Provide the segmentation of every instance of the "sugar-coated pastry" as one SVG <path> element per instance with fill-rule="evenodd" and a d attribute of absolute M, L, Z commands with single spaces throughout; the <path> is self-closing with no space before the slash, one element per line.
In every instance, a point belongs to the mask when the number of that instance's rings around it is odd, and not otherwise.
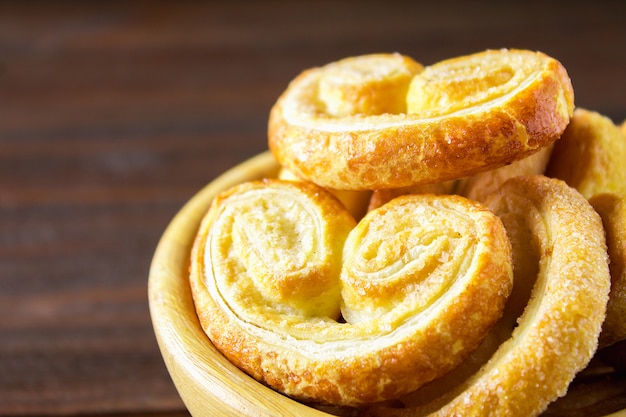
<path fill-rule="evenodd" d="M 511 333 L 495 350 L 487 346 L 485 351 L 493 350 L 489 358 L 466 379 L 450 382 L 439 392 L 431 388 L 427 402 L 420 402 L 419 395 L 410 395 L 393 405 L 372 406 L 365 416 L 520 416 L 531 417 L 541 414 L 551 402 L 564 395 L 577 373 L 588 365 L 598 346 L 598 340 L 605 314 L 610 282 L 607 251 L 601 219 L 585 198 L 562 181 L 541 176 L 511 178 L 488 199 L 487 206 L 503 220 L 512 245 L 514 264 L 514 287 L 503 316 L 491 333 Z M 503 339 L 502 334 L 493 334 L 494 340 Z"/>
<path fill-rule="evenodd" d="M 201 275 L 206 273 L 206 278 L 191 276 L 201 279 L 198 283 L 212 284 L 211 279 L 225 279 L 220 288 L 206 287 L 217 301 L 233 304 L 249 305 L 260 310 L 250 314 L 284 312 L 303 317 L 324 317 L 337 319 L 339 314 L 340 292 L 339 274 L 344 240 L 355 225 L 355 221 L 340 202 L 331 194 L 311 184 L 274 180 L 269 180 L 242 184 L 217 196 L 207 214 L 195 248 L 198 257 L 194 257 L 192 266 Z M 200 258 L 200 253 L 206 254 L 207 258 Z M 204 312 L 199 309 L 201 317 Z"/>
<path fill-rule="evenodd" d="M 615 343 L 626 338 L 626 196 L 604 193 L 593 196 L 589 201 L 602 218 L 605 231 L 610 262 L 611 282 L 611 288 L 606 317 L 600 337 L 600 345 L 604 347 Z"/>
<path fill-rule="evenodd" d="M 285 396 L 339 416 L 379 417 L 522 416 L 585 414 L 591 405 L 623 397 L 626 349 L 626 119 L 619 125 L 597 112 L 574 107 L 574 92 L 567 71 L 558 60 L 541 52 L 519 49 L 499 49 L 451 58 L 426 66 L 401 53 L 380 53 L 349 57 L 304 71 L 294 78 L 273 105 L 268 120 L 268 145 L 277 165 L 267 179 L 243 182 L 217 194 L 200 225 L 190 254 L 189 283 L 199 323 L 214 347 L 243 372 Z M 596 386 L 575 383 L 600 371 L 617 378 Z"/>
<path fill-rule="evenodd" d="M 571 186 L 577 189 L 588 199 L 598 193 L 614 193 L 626 195 L 626 170 L 624 166 L 626 159 L 626 141 L 619 127 L 609 118 L 597 112 L 581 108 L 577 108 L 574 112 L 569 125 L 561 138 L 555 143 L 549 164 L 546 170 L 546 175 L 564 180 Z"/>
<path fill-rule="evenodd" d="M 323 107 L 323 112 L 329 116 L 338 118 L 355 115 L 372 115 L 406 113 L 406 103 L 402 98 L 406 95 L 408 87 L 414 75 L 419 73 L 423 70 L 423 66 L 409 57 L 398 54 L 389 54 L 383 53 L 356 57 L 344 58 L 337 62 L 327 64 L 323 69 L 324 74 L 315 85 L 317 97 Z"/>
<path fill-rule="evenodd" d="M 513 177 L 524 175 L 541 175 L 545 173 L 545 170 L 551 155 L 553 145 L 549 144 L 534 154 L 505 166 L 460 180 L 456 189 L 456 193 L 480 202 L 484 202 L 489 195 L 493 192 L 507 180 Z"/>
<path fill-rule="evenodd" d="M 217 197 L 202 222 L 192 251 L 190 281 L 199 321 L 211 341 L 229 360 L 256 379 L 293 398 L 313 403 L 353 406 L 396 398 L 454 368 L 477 346 L 500 317 L 512 285 L 512 263 L 510 246 L 502 221 L 482 205 L 458 196 L 415 195 L 400 197 L 369 213 L 357 224 L 334 196 L 311 183 L 299 181 L 266 180 L 238 185 Z M 336 316 L 340 308 L 343 319 Z"/>
<path fill-rule="evenodd" d="M 279 162 L 300 177 L 331 189 L 370 190 L 398 188 L 457 179 L 502 166 L 527 156 L 556 140 L 568 124 L 574 105 L 574 94 L 568 74 L 559 61 L 540 52 L 502 49 L 486 51 L 443 61 L 424 67 L 407 57 L 397 54 L 381 54 L 352 57 L 304 71 L 291 82 L 272 108 L 268 126 L 268 145 Z"/>

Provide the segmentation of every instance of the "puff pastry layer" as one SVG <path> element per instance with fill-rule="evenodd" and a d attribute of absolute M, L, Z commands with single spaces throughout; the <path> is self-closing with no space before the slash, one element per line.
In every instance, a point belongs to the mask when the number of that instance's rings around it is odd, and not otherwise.
<path fill-rule="evenodd" d="M 475 349 L 501 315 L 512 285 L 511 249 L 501 220 L 483 206 L 458 196 L 440 197 L 430 195 L 401 197 L 366 215 L 357 225 L 344 207 L 329 193 L 311 183 L 269 180 L 241 184 L 217 197 L 203 221 L 193 248 L 190 281 L 199 321 L 214 344 L 231 361 L 253 377 L 294 398 L 317 403 L 354 406 L 399 397 L 453 368 Z"/>
<path fill-rule="evenodd" d="M 352 57 L 305 71 L 293 80 L 271 109 L 268 127 L 269 147 L 279 162 L 300 177 L 327 188 L 353 190 L 371 190 L 397 188 L 456 179 L 499 167 L 532 154 L 557 139 L 568 124 L 573 108 L 573 88 L 565 69 L 558 61 L 542 53 L 523 50 L 491 50 L 438 62 L 425 68 L 409 58 L 398 54 L 383 54 Z"/>
<path fill-rule="evenodd" d="M 504 340 L 490 352 L 490 346 L 481 346 L 478 352 L 491 354 L 476 372 L 458 385 L 453 386 L 455 375 L 444 383 L 443 389 L 422 403 L 419 395 L 406 399 L 405 408 L 374 407 L 366 414 L 372 416 L 512 416 L 537 416 L 553 401 L 564 394 L 576 374 L 587 365 L 596 350 L 606 307 L 610 284 L 606 244 L 601 219 L 585 198 L 562 181 L 541 176 L 510 178 L 488 201 L 488 207 L 502 218 L 513 247 L 515 270 L 513 291 L 502 318 L 490 335 L 495 340 Z"/>

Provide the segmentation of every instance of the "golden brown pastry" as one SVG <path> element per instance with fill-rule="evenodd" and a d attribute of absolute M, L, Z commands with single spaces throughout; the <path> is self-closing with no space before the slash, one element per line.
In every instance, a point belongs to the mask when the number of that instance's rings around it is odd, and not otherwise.
<path fill-rule="evenodd" d="M 600 215 L 605 229 L 610 262 L 611 282 L 611 288 L 606 317 L 600 339 L 600 346 L 608 346 L 626 338 L 626 207 L 626 197 L 606 193 L 596 195 L 590 199 L 590 203 Z"/>
<path fill-rule="evenodd" d="M 336 190 L 326 189 L 338 198 L 357 221 L 361 219 L 368 210 L 369 203 L 372 193 L 371 191 L 365 190 L 358 191 L 342 190 Z M 289 180 L 295 180 L 300 181 L 301 179 L 284 167 L 281 168 L 278 174 L 278 179 Z"/>
<path fill-rule="evenodd" d="M 551 155 L 553 145 L 551 144 L 542 148 L 534 154 L 505 166 L 460 180 L 456 190 L 456 193 L 476 201 L 485 202 L 486 198 L 507 180 L 510 178 L 523 175 L 540 175 L 545 173 L 545 170 Z"/>
<path fill-rule="evenodd" d="M 626 195 L 626 170 L 623 165 L 626 160 L 626 141 L 622 132 L 609 118 L 597 112 L 584 109 L 578 107 L 574 112 L 570 123 L 560 140 L 555 143 L 550 161 L 546 171 L 546 175 L 564 180 L 571 186 L 577 189 L 588 199 L 596 194 L 607 192 Z"/>
<path fill-rule="evenodd" d="M 562 181 L 541 176 L 510 178 L 488 201 L 488 206 L 503 220 L 513 247 L 515 284 L 503 317 L 490 334 L 496 341 L 509 331 L 510 336 L 491 354 L 483 366 L 478 360 L 475 372 L 467 379 L 447 383 L 441 391 L 431 388 L 425 402 L 419 395 L 420 390 L 400 401 L 404 408 L 385 406 L 372 407 L 366 415 L 373 416 L 538 416 L 552 402 L 565 394 L 576 374 L 588 364 L 596 349 L 605 313 L 610 283 L 607 254 L 601 219 L 585 198 Z M 481 354 L 491 349 L 481 346 Z"/>
<path fill-rule="evenodd" d="M 293 80 L 271 109 L 268 127 L 268 145 L 279 162 L 300 177 L 332 189 L 368 190 L 398 188 L 457 179 L 502 166 L 527 156 L 557 139 L 568 124 L 574 101 L 572 85 L 565 69 L 558 61 L 542 53 L 523 50 L 491 50 L 446 60 L 424 68 L 409 58 L 398 54 L 383 54 L 352 57 L 305 71 Z"/>
<path fill-rule="evenodd" d="M 501 315 L 512 284 L 512 258 L 506 232 L 499 218 L 483 206 L 458 196 L 403 196 L 368 214 L 357 224 L 333 195 L 308 182 L 269 180 L 242 184 L 218 196 L 203 221 L 193 248 L 190 279 L 192 292 L 200 323 L 216 347 L 232 362 L 257 379 L 294 398 L 309 402 L 353 406 L 398 397 L 452 369 L 474 349 Z"/>

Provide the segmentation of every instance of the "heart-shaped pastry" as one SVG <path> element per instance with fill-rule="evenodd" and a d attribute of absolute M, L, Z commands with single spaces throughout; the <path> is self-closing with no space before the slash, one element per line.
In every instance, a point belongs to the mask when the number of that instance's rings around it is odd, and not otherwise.
<path fill-rule="evenodd" d="M 392 189 L 457 179 L 500 167 L 528 156 L 558 139 L 566 127 L 574 107 L 574 92 L 567 72 L 559 61 L 542 53 L 527 50 L 501 49 L 452 58 L 424 67 L 407 57 L 399 54 L 376 54 L 351 57 L 305 71 L 293 79 L 271 110 L 268 126 L 268 146 L 279 162 L 301 178 L 331 189 L 354 190 Z"/>
<path fill-rule="evenodd" d="M 513 177 L 488 199 L 487 206 L 502 219 L 512 244 L 514 264 L 514 287 L 502 318 L 494 327 L 486 345 L 482 345 L 472 354 L 476 367 L 467 378 L 468 369 L 456 369 L 431 385 L 425 394 L 419 391 L 401 401 L 401 407 L 374 407 L 365 414 L 370 417 L 457 416 L 538 416 L 553 401 L 565 394 L 576 374 L 586 366 L 594 355 L 605 314 L 610 284 L 607 250 L 601 218 L 582 195 L 562 181 L 540 176 Z"/>
<path fill-rule="evenodd" d="M 511 249 L 502 221 L 484 206 L 459 196 L 414 195 L 400 197 L 369 213 L 357 223 L 331 193 L 311 183 L 275 180 L 242 183 L 217 196 L 201 224 L 192 252 L 190 282 L 200 324 L 216 347 L 232 362 L 258 380 L 296 399 L 317 403 L 355 406 L 399 397 L 440 376 L 457 366 L 483 339 L 501 315 L 512 285 Z"/>

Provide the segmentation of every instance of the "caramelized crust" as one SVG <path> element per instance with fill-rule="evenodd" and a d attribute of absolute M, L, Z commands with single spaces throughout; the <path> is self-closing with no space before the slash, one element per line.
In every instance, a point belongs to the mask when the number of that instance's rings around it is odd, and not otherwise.
<path fill-rule="evenodd" d="M 566 127 L 573 109 L 573 89 L 565 69 L 558 61 L 541 53 L 521 50 L 490 50 L 484 52 L 443 61 L 425 68 L 400 55 L 368 55 L 350 58 L 305 71 L 293 80 L 272 108 L 268 127 L 269 147 L 279 162 L 300 177 L 332 189 L 372 190 L 398 188 L 457 179 L 502 166 L 527 156 L 556 140 Z M 343 92 L 343 79 L 349 86 L 350 94 L 323 94 L 327 76 L 333 79 L 333 87 Z M 365 101 L 369 104 L 352 107 L 342 100 L 360 102 L 354 90 L 372 92 Z M 390 78 L 395 88 L 376 88 L 387 84 Z M 397 106 L 388 105 L 395 99 Z M 383 105 L 374 105 L 380 99 Z"/>
<path fill-rule="evenodd" d="M 512 263 L 509 243 L 502 222 L 485 207 L 458 196 L 440 197 L 430 195 L 401 197 L 368 214 L 358 225 L 332 195 L 309 183 L 275 180 L 242 184 L 215 199 L 198 232 L 192 255 L 190 282 L 200 324 L 216 347 L 230 360 L 253 377 L 296 399 L 316 403 L 354 406 L 394 398 L 411 391 L 453 368 L 474 349 L 501 315 L 512 284 Z M 337 320 L 336 312 L 340 307 L 344 320 Z"/>
<path fill-rule="evenodd" d="M 624 269 L 626 254 L 626 209 L 624 201 L 626 197 L 626 172 L 624 165 L 626 158 L 626 121 L 619 126 L 607 117 L 597 112 L 581 108 L 576 108 L 570 123 L 560 140 L 555 143 L 553 153 L 547 169 L 546 174 L 563 180 L 583 194 L 600 214 L 606 231 L 612 280 L 612 286 L 604 329 L 600 339 L 601 346 L 609 345 L 626 338 L 626 279 Z"/>
<path fill-rule="evenodd" d="M 190 284 L 200 325 L 217 349 L 235 365 L 259 381 L 288 396 L 311 405 L 367 416 L 537 416 L 565 393 L 579 371 L 587 366 L 598 348 L 623 362 L 626 306 L 626 120 L 620 126 L 596 112 L 574 107 L 574 94 L 567 72 L 557 60 L 539 52 L 504 48 L 450 59 L 426 67 L 401 54 L 374 54 L 347 58 L 302 72 L 289 85 L 271 109 L 268 127 L 268 145 L 280 167 L 278 178 L 240 184 L 217 196 L 198 230 L 191 257 Z"/>
<path fill-rule="evenodd" d="M 427 403 L 413 402 L 408 398 L 401 409 L 384 406 L 373 406 L 365 415 L 372 416 L 538 416 L 554 400 L 564 395 L 576 374 L 586 366 L 594 355 L 605 314 L 610 282 L 606 247 L 600 218 L 584 197 L 561 181 L 540 176 L 510 178 L 488 201 L 488 206 L 502 218 L 513 247 L 515 285 L 503 317 L 491 333 L 496 340 L 502 338 L 498 333 L 512 332 L 478 371 L 455 387 L 447 386 Z M 527 265 L 536 259 L 535 266 Z"/>

